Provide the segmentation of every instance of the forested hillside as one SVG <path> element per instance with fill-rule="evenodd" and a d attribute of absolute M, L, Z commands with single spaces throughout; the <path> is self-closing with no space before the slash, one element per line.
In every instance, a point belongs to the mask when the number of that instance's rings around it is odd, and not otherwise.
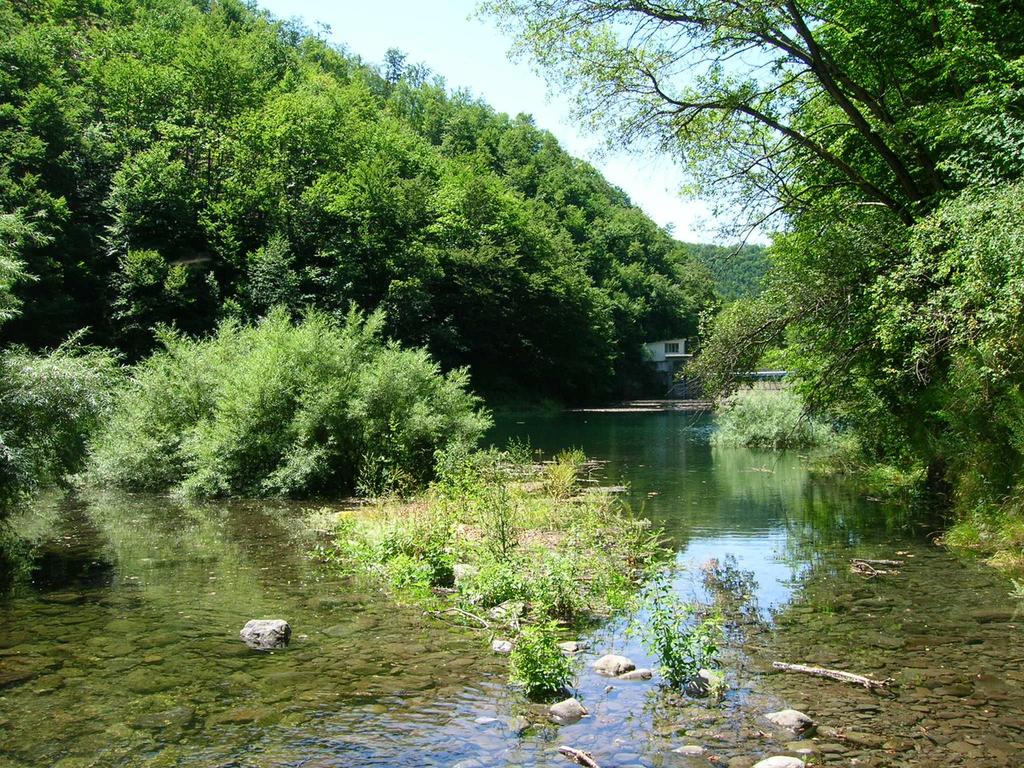
<path fill-rule="evenodd" d="M 769 262 L 765 247 L 759 245 L 747 244 L 740 247 L 708 244 L 688 244 L 688 249 L 693 256 L 708 269 L 712 277 L 716 292 L 723 298 L 729 300 L 755 297 L 760 293 L 763 279 L 769 269 Z"/>
<path fill-rule="evenodd" d="M 278 22 L 235 0 L 210 5 L 179 0 L 106 0 L 74 3 L 0 2 L 0 212 L 7 212 L 26 276 L 14 286 L 22 311 L 2 328 L 3 340 L 37 348 L 54 345 L 84 326 L 88 342 L 119 348 L 132 361 L 154 349 L 154 327 L 168 323 L 189 334 L 209 333 L 224 318 L 256 319 L 278 304 L 297 314 L 310 307 L 342 314 L 352 307 L 386 311 L 385 334 L 403 343 L 426 346 L 446 369 L 471 364 L 474 384 L 484 390 L 583 399 L 614 394 L 634 375 L 640 342 L 647 337 L 691 334 L 713 291 L 706 269 L 589 166 L 567 154 L 526 116 L 509 118 L 466 94 L 451 94 L 441 82 L 392 51 L 381 69 L 369 66 L 291 23 Z"/>

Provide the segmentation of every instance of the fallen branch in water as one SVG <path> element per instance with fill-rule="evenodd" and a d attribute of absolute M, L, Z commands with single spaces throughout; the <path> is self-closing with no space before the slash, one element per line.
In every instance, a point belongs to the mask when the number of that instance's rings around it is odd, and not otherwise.
<path fill-rule="evenodd" d="M 424 612 L 437 618 L 442 618 L 444 614 L 454 614 L 462 616 L 477 622 L 482 625 L 481 628 L 489 630 L 491 628 L 489 623 L 481 617 L 457 607 L 453 606 L 440 611 L 427 611 Z M 459 626 L 466 626 L 463 623 Z"/>
<path fill-rule="evenodd" d="M 784 671 L 796 672 L 834 680 L 859 685 L 869 690 L 877 690 L 888 689 L 895 681 L 891 678 L 880 680 L 839 670 L 835 670 L 799 664 L 792 664 L 780 662 L 773 662 L 773 668 Z"/>
<path fill-rule="evenodd" d="M 902 561 L 890 560 L 876 560 L 860 559 L 858 558 L 851 561 L 850 569 L 852 572 L 866 575 L 870 577 L 898 573 L 898 571 L 890 570 L 885 570 L 875 567 L 881 565 L 899 566 L 903 564 Z"/>
<path fill-rule="evenodd" d="M 558 751 L 572 761 L 587 768 L 601 768 L 594 759 L 591 753 L 565 746 L 560 746 Z"/>
<path fill-rule="evenodd" d="M 873 559 L 855 558 L 853 562 L 861 562 L 874 565 L 902 566 L 905 562 L 901 560 L 885 559 Z"/>

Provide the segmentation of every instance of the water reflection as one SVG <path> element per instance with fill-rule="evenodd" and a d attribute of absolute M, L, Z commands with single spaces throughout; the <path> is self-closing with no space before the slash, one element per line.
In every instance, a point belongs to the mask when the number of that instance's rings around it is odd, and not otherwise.
<path fill-rule="evenodd" d="M 177 504 L 170 500 L 101 494 L 45 498 L 16 516 L 22 565 L 14 571 L 18 585 L 0 603 L 0 768 L 99 766 L 541 766 L 562 764 L 558 744 L 593 750 L 603 767 L 708 765 L 707 757 L 685 757 L 671 751 L 684 744 L 701 744 L 719 763 L 742 768 L 764 754 L 785 752 L 789 738 L 767 730 L 762 713 L 785 706 L 805 707 L 823 722 L 852 723 L 885 735 L 885 744 L 839 742 L 817 759 L 838 764 L 954 765 L 1001 738 L 994 765 L 1011 764 L 1020 754 L 1023 670 L 1015 621 L 1006 604 L 1006 588 L 992 572 L 953 560 L 924 541 L 906 511 L 865 502 L 838 485 L 810 481 L 801 456 L 711 448 L 707 420 L 684 414 L 570 414 L 498 425 L 496 442 L 516 433 L 549 452 L 574 445 L 608 461 L 602 484 L 629 483 L 631 505 L 664 527 L 677 549 L 676 591 L 718 603 L 729 620 L 730 642 L 725 655 L 729 693 L 722 702 L 678 701 L 651 683 L 610 681 L 581 668 L 578 692 L 592 716 L 560 730 L 505 685 L 505 661 L 488 653 L 487 635 L 454 632 L 411 607 L 392 604 L 363 586 L 319 568 L 306 556 L 314 541 L 295 504 Z M 859 668 L 905 680 L 907 692 L 882 705 L 868 693 L 770 673 L 770 661 L 778 658 Z M 293 623 L 293 645 L 283 653 L 255 655 L 238 642 L 237 631 L 248 618 L 275 616 Z M 589 656 L 619 650 L 644 667 L 657 662 L 624 631 L 626 616 L 597 628 Z M 915 565 L 896 578 L 865 581 L 847 567 L 853 554 L 889 555 L 899 550 Z"/>

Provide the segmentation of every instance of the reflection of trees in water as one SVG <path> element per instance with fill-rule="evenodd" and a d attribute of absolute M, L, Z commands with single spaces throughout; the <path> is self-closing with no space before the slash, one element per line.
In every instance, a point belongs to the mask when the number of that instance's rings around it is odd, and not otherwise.
<path fill-rule="evenodd" d="M 823 480 L 811 480 L 806 484 L 799 502 L 786 513 L 787 536 L 782 557 L 788 561 L 822 565 L 830 560 L 832 553 L 855 545 L 914 539 L 926 516 L 901 504 L 873 502 L 859 496 L 849 483 Z"/>
<path fill-rule="evenodd" d="M 173 599 L 203 608 L 240 606 L 257 607 L 263 594 L 277 583 L 297 583 L 308 571 L 306 529 L 298 523 L 300 510 L 293 505 L 260 503 L 190 504 L 159 497 L 134 496 L 115 493 L 90 492 L 78 494 L 44 495 L 11 516 L 0 539 L 0 588 L 6 591 L 29 582 L 41 589 L 100 587 L 116 578 L 131 585 L 143 596 Z"/>
<path fill-rule="evenodd" d="M 758 584 L 753 571 L 741 569 L 735 556 L 730 553 L 721 558 L 712 558 L 701 565 L 701 581 L 705 591 L 714 606 L 723 618 L 725 630 L 729 639 L 740 643 L 751 630 L 760 631 L 766 626 L 758 605 L 757 596 Z"/>
<path fill-rule="evenodd" d="M 61 519 L 61 504 L 64 494 L 49 494 L 38 499 L 33 503 L 27 503 L 14 509 L 6 519 L 0 522 L 0 595 L 10 594 L 22 587 L 30 580 L 34 563 L 43 544 L 56 538 L 55 532 Z"/>
<path fill-rule="evenodd" d="M 246 503 L 200 504 L 181 503 L 162 498 L 130 496 L 112 493 L 96 493 L 88 498 L 88 516 L 103 536 L 103 551 L 117 566 L 120 578 L 131 581 L 147 596 L 177 596 L 199 609 L 210 608 L 256 607 L 274 583 L 296 582 L 302 572 L 306 548 L 295 541 L 297 527 L 287 525 L 288 508 L 265 504 Z"/>
<path fill-rule="evenodd" d="M 740 503 L 760 510 L 760 516 L 747 515 L 753 531 L 760 525 L 776 526 L 786 531 L 784 559 L 802 562 L 814 561 L 819 551 L 858 542 L 911 536 L 915 526 L 922 518 L 922 513 L 901 504 L 886 504 L 868 500 L 859 494 L 852 482 L 814 476 L 808 471 L 809 457 L 792 452 L 776 452 L 716 447 L 711 451 L 714 458 L 714 480 L 719 493 L 730 504 Z"/>

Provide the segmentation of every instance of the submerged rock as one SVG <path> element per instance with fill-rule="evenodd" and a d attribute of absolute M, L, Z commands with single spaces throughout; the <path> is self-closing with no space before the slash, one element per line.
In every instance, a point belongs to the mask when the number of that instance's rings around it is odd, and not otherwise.
<path fill-rule="evenodd" d="M 631 680 L 650 680 L 653 676 L 653 670 L 646 668 L 638 668 L 618 675 L 618 679 L 630 681 Z"/>
<path fill-rule="evenodd" d="M 169 690 L 180 683 L 174 679 L 163 675 L 154 674 L 151 670 L 141 669 L 136 669 L 126 675 L 123 679 L 123 683 L 126 688 L 134 693 L 143 694 L 151 694 Z"/>
<path fill-rule="evenodd" d="M 140 715 L 129 722 L 133 728 L 145 730 L 182 729 L 189 727 L 193 723 L 195 716 L 195 710 L 188 706 L 179 706 L 167 710 Z"/>
<path fill-rule="evenodd" d="M 800 755 L 811 755 L 817 751 L 816 743 L 812 740 L 801 740 L 789 742 L 785 745 L 787 751 Z"/>
<path fill-rule="evenodd" d="M 502 639 L 494 639 L 491 644 L 491 650 L 496 653 L 504 655 L 507 655 L 511 653 L 513 649 L 513 644 L 510 640 Z"/>
<path fill-rule="evenodd" d="M 802 734 L 814 728 L 816 724 L 814 720 L 807 715 L 795 709 L 785 709 L 775 712 L 768 713 L 764 716 L 774 724 L 798 734 Z"/>
<path fill-rule="evenodd" d="M 517 735 L 520 735 L 526 731 L 530 726 L 529 720 L 522 716 L 513 716 L 504 720 L 504 724 L 509 731 Z"/>
<path fill-rule="evenodd" d="M 620 655 L 612 654 L 606 654 L 591 664 L 592 668 L 600 674 L 611 676 L 618 676 L 631 671 L 636 668 L 635 664 L 628 658 Z"/>
<path fill-rule="evenodd" d="M 588 647 L 585 642 L 577 641 L 564 641 L 557 644 L 559 645 L 564 654 L 569 655 L 575 654 L 584 650 Z"/>
<path fill-rule="evenodd" d="M 887 738 L 879 734 L 850 730 L 843 730 L 841 738 L 848 743 L 863 747 L 873 748 L 877 748 L 881 747 Z"/>
<path fill-rule="evenodd" d="M 290 625 L 286 621 L 274 619 L 249 620 L 240 632 L 240 637 L 247 646 L 255 650 L 265 651 L 283 648 L 288 645 L 291 633 Z"/>
<path fill-rule="evenodd" d="M 799 758 L 788 756 L 775 756 L 759 761 L 752 768 L 805 768 L 805 762 Z"/>
<path fill-rule="evenodd" d="M 695 757 L 705 755 L 706 750 L 703 746 L 697 745 L 686 745 L 672 750 L 676 754 Z"/>
<path fill-rule="evenodd" d="M 697 675 L 687 680 L 683 684 L 683 692 L 690 696 L 699 697 L 708 696 L 713 690 L 717 690 L 720 694 L 724 689 L 724 677 L 720 671 L 701 669 Z"/>
<path fill-rule="evenodd" d="M 574 723 L 578 721 L 584 716 L 588 714 L 588 710 L 575 698 L 570 698 L 550 706 L 549 711 L 549 715 L 554 722 L 560 725 L 565 725 Z"/>

